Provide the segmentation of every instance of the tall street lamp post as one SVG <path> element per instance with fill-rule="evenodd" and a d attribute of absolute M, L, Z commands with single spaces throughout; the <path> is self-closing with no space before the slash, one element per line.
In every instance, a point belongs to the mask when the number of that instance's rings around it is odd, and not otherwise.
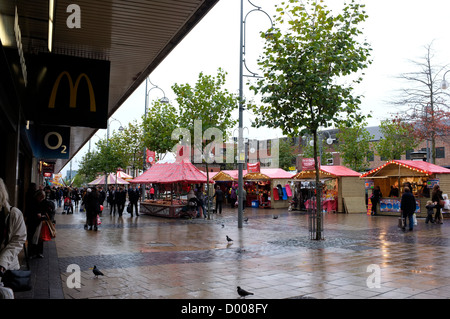
<path fill-rule="evenodd" d="M 241 0 L 240 25 L 240 49 L 239 72 L 239 121 L 238 144 L 238 229 L 243 227 L 243 179 L 243 165 L 245 161 L 245 150 L 243 140 L 243 76 L 244 78 L 243 69 L 244 65 L 251 74 L 245 76 L 257 77 L 257 74 L 249 70 L 245 63 L 245 25 L 247 17 L 253 12 L 257 11 L 265 14 L 270 20 L 273 28 L 272 20 L 269 15 L 259 7 L 255 5 L 249 0 L 247 1 L 255 8 L 248 12 L 244 19 L 244 0 Z"/>
<path fill-rule="evenodd" d="M 158 101 L 164 104 L 165 104 L 169 103 L 169 99 L 166 96 L 164 90 L 151 82 L 149 78 L 146 78 L 145 93 L 145 119 L 147 116 L 149 99 L 148 99 L 150 92 L 154 89 L 158 89 L 163 92 L 163 97 Z M 146 169 L 146 148 L 144 145 L 143 158 L 143 170 L 145 173 Z M 149 83 L 153 86 L 148 89 L 148 88 L 148 83 Z"/>

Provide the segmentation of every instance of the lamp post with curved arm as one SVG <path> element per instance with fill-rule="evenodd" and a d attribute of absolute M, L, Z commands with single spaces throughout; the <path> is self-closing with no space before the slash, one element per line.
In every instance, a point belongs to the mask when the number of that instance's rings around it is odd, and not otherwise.
<path fill-rule="evenodd" d="M 260 12 L 265 14 L 269 19 L 273 27 L 272 20 L 268 14 L 259 7 L 255 5 L 249 0 L 248 1 L 254 8 L 247 13 L 244 18 L 244 0 L 241 0 L 240 27 L 240 49 L 239 72 L 239 121 L 238 144 L 238 229 L 243 227 L 243 178 L 243 163 L 245 160 L 245 152 L 243 140 L 243 79 L 244 75 L 243 70 L 244 66 L 250 74 L 244 76 L 257 77 L 257 74 L 249 70 L 246 64 L 244 56 L 245 56 L 245 32 L 246 20 L 249 15 L 254 12 Z"/>
<path fill-rule="evenodd" d="M 146 78 L 145 95 L 145 113 L 144 111 L 145 118 L 147 117 L 148 105 L 148 98 L 151 91 L 155 89 L 159 89 L 163 94 L 163 96 L 159 101 L 164 104 L 165 104 L 169 103 L 169 99 L 167 98 L 165 93 L 163 89 L 152 83 L 149 78 Z M 143 154 L 143 170 L 145 173 L 146 169 L 146 153 L 147 149 L 148 148 L 144 147 Z M 149 82 L 152 86 L 149 90 L 148 88 L 148 84 Z M 145 194 L 145 192 L 142 193 Z"/>

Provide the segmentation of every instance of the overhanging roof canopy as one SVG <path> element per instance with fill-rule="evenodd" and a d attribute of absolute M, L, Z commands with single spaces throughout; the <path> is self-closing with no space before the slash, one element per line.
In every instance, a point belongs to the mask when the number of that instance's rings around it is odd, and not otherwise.
<path fill-rule="evenodd" d="M 156 183 L 164 184 L 179 183 L 207 183 L 207 177 L 205 173 L 201 171 L 190 162 L 186 160 L 187 161 L 180 161 L 172 163 L 156 163 L 149 169 L 139 176 L 129 182 L 137 184 Z"/>
<path fill-rule="evenodd" d="M 280 168 L 262 168 L 259 173 L 247 173 L 247 170 L 243 170 L 243 179 L 247 181 L 256 180 L 260 180 L 283 179 L 292 179 L 294 175 Z M 213 180 L 218 181 L 238 181 L 238 176 L 239 170 L 223 170 L 216 174 L 213 178 Z"/>
<path fill-rule="evenodd" d="M 336 166 L 321 166 L 319 170 L 319 178 L 321 179 L 325 178 L 348 177 L 359 177 L 360 175 L 359 173 L 352 170 L 344 166 L 334 165 Z M 298 173 L 294 176 L 294 179 L 315 179 L 315 170 L 305 170 L 307 171 L 302 171 Z"/>
<path fill-rule="evenodd" d="M 393 177 L 408 176 L 429 176 L 435 174 L 450 174 L 450 169 L 445 168 L 434 164 L 422 161 L 402 160 L 392 160 L 370 171 L 365 173 L 360 176 L 362 178 L 368 178 L 380 176 L 389 176 Z"/>
<path fill-rule="evenodd" d="M 52 53 L 101 60 L 111 61 L 108 116 L 112 115 L 164 59 L 196 25 L 219 0 L 150 0 L 121 1 L 117 0 L 76 0 L 81 12 L 81 28 L 69 28 L 67 22 L 71 12 L 67 7 L 75 2 L 68 0 L 55 0 L 54 27 L 52 46 Z M 49 0 L 18 0 L 14 1 L 0 1 L 0 11 L 3 20 L 14 21 L 16 5 L 21 33 L 23 49 L 25 54 L 48 52 L 49 8 Z M 71 127 L 70 151 L 69 160 L 74 156 L 95 133 L 97 129 L 81 127 Z M 16 47 L 13 30 L 7 30 L 11 39 L 5 46 Z M 54 166 L 56 173 L 69 161 L 59 159 Z"/>

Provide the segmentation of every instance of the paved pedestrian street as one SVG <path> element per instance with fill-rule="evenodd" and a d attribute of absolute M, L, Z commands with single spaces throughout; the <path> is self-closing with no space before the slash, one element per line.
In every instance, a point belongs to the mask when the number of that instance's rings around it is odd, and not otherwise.
<path fill-rule="evenodd" d="M 55 245 L 62 290 L 64 299 L 238 299 L 237 286 L 254 293 L 245 299 L 263 299 L 450 299 L 450 274 L 447 269 L 450 262 L 450 220 L 445 220 L 443 225 L 425 224 L 423 219 L 419 219 L 414 231 L 403 231 L 397 227 L 397 218 L 388 216 L 368 216 L 364 214 L 324 214 L 324 241 L 311 240 L 308 229 L 308 215 L 304 212 L 270 209 L 246 208 L 245 215 L 248 219 L 240 230 L 237 225 L 237 209 L 226 208 L 221 215 L 213 214 L 211 219 L 168 219 L 143 215 L 132 217 L 126 212 L 122 218 L 109 215 L 109 210 L 105 208 L 98 231 L 84 229 L 85 214 L 77 211 L 72 215 L 56 214 L 57 236 L 49 245 Z M 75 286 L 73 266 L 81 271 L 79 288 Z M 91 268 L 95 265 L 105 275 L 95 278 Z M 229 244 L 226 239 L 227 234 L 233 241 Z"/>

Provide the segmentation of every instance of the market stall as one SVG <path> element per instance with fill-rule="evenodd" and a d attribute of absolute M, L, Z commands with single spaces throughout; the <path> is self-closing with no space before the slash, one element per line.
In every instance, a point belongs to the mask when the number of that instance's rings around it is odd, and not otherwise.
<path fill-rule="evenodd" d="M 110 173 L 109 176 L 108 174 L 105 182 L 105 175 L 100 176 L 96 179 L 87 184 L 90 186 L 94 186 L 97 185 L 101 186 L 108 185 L 127 185 L 130 183 L 119 177 L 118 176 L 117 178 L 115 173 Z"/>
<path fill-rule="evenodd" d="M 445 168 L 437 165 L 422 161 L 402 160 L 392 160 L 372 170 L 361 175 L 360 178 L 366 181 L 366 183 L 371 188 L 378 186 L 382 194 L 379 207 L 380 213 L 386 215 L 394 215 L 398 216 L 400 212 L 400 199 L 406 185 L 410 187 L 416 199 L 417 205 L 417 209 L 416 214 L 420 217 L 426 217 L 426 202 L 431 199 L 431 190 L 434 184 L 438 183 L 443 194 L 450 194 L 450 169 Z M 391 186 L 393 190 L 398 189 L 398 193 L 391 192 Z"/>
<path fill-rule="evenodd" d="M 330 212 L 361 213 L 366 212 L 364 189 L 364 181 L 359 180 L 360 174 L 344 166 L 337 166 L 321 166 L 319 170 L 319 177 L 323 184 L 322 197 L 322 207 L 325 211 Z M 316 178 L 316 174 L 315 170 L 303 170 L 294 176 L 294 180 L 300 183 L 303 182 L 314 182 Z M 313 205 L 315 205 L 315 199 L 313 195 L 312 198 L 308 198 L 304 199 L 306 209 L 310 208 Z"/>
<path fill-rule="evenodd" d="M 289 206 L 289 199 L 291 196 L 291 190 L 288 181 L 291 180 L 293 175 L 280 168 L 266 168 L 258 169 L 253 169 L 243 170 L 244 189 L 246 190 L 247 196 L 245 205 L 249 207 L 260 208 L 258 207 L 271 208 L 285 208 Z M 238 170 L 222 170 L 212 178 L 215 182 L 222 190 L 228 194 L 231 187 L 238 188 Z"/>
<path fill-rule="evenodd" d="M 156 184 L 158 187 L 158 194 L 157 199 L 151 200 L 145 200 L 140 203 L 140 213 L 156 216 L 176 218 L 184 215 L 187 202 L 187 198 L 182 198 L 181 194 L 187 192 L 191 185 L 198 184 L 202 184 L 207 182 L 207 178 L 205 174 L 188 161 L 184 160 L 173 163 L 157 163 L 141 175 L 129 182 L 136 184 Z"/>

